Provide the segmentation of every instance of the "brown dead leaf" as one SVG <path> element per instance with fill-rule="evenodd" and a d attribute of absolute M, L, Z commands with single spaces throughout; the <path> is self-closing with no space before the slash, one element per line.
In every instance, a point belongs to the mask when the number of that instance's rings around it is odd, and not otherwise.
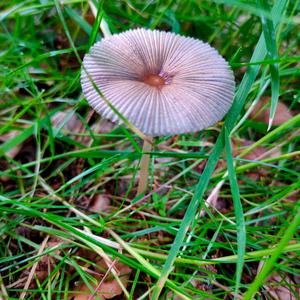
<path fill-rule="evenodd" d="M 168 174 L 170 167 L 166 166 L 165 164 L 171 163 L 172 159 L 171 157 L 158 157 L 156 158 L 155 159 L 155 167 L 157 175 L 160 177 L 166 176 Z"/>
<path fill-rule="evenodd" d="M 110 121 L 111 120 L 104 119 L 100 119 L 92 125 L 92 128 L 93 132 L 98 133 L 110 133 L 115 126 L 116 128 L 116 124 Z"/>
<path fill-rule="evenodd" d="M 288 202 L 295 202 L 295 203 L 299 201 L 300 197 L 300 192 L 299 190 L 295 190 L 293 191 L 287 195 L 286 196 L 283 200 L 283 201 Z M 280 182 L 281 181 L 276 181 L 272 184 L 275 186 L 281 186 L 286 187 L 286 183 Z"/>
<path fill-rule="evenodd" d="M 62 129 L 73 133 L 75 132 L 79 132 L 83 125 L 83 124 L 74 113 L 71 117 L 69 117 L 69 115 L 71 112 L 70 108 L 69 110 L 64 111 L 60 111 L 55 114 L 51 119 L 51 122 L 54 127 L 59 128 L 62 126 Z M 66 122 L 65 123 L 66 118 L 69 118 Z"/>
<path fill-rule="evenodd" d="M 250 117 L 251 118 L 258 121 L 262 122 L 267 123 L 269 122 L 270 110 L 270 105 L 271 101 L 269 97 L 265 97 L 259 102 L 257 104 L 253 111 L 251 112 Z M 287 105 L 282 102 L 279 101 L 277 107 L 273 122 L 273 125 L 279 125 L 284 123 L 292 118 L 293 116 L 292 112 L 288 109 Z"/>
<path fill-rule="evenodd" d="M 223 199 L 219 197 L 220 191 L 224 182 L 220 181 L 210 192 L 205 202 L 206 205 L 214 208 L 221 211 L 226 211 L 226 209 L 230 209 L 232 207 L 228 207 L 228 203 Z M 270 151 L 264 147 L 258 146 L 249 153 L 242 158 L 255 161 L 260 160 L 266 158 L 276 157 L 282 154 L 280 148 L 274 148 Z M 255 142 L 243 139 L 242 140 L 238 140 L 232 139 L 233 151 L 233 155 L 237 156 L 246 148 Z M 268 172 L 265 168 L 261 168 L 257 167 L 250 170 L 244 173 L 253 181 L 257 181 L 261 179 L 266 176 Z M 219 160 L 215 173 L 225 169 L 227 165 L 226 161 Z M 202 172 L 206 162 L 202 161 L 197 168 L 197 172 L 199 169 Z M 205 215 L 205 209 L 202 209 L 200 215 L 203 216 Z M 239 180 L 239 184 L 243 182 L 242 180 Z"/>
<path fill-rule="evenodd" d="M 110 206 L 110 201 L 109 197 L 103 194 L 99 194 L 95 196 L 90 206 L 90 210 L 97 212 L 104 212 L 109 210 Z"/>
<path fill-rule="evenodd" d="M 260 146 L 254 148 L 251 152 L 244 156 L 243 158 L 250 160 L 259 160 L 263 158 L 269 158 L 276 157 L 281 155 L 281 153 L 280 149 L 274 149 L 274 148 L 270 151 L 264 147 Z M 237 142 L 235 140 L 233 143 L 233 151 L 234 156 L 238 156 L 243 150 L 249 146 L 250 146 L 255 143 L 254 142 L 249 140 L 244 139 Z"/>
<path fill-rule="evenodd" d="M 268 293 L 272 298 L 272 299 L 281 300 L 295 300 L 299 299 L 298 297 L 300 294 L 300 288 L 295 286 L 297 285 L 287 276 L 283 277 L 276 273 L 269 277 L 265 285 L 265 287 Z"/>
<path fill-rule="evenodd" d="M 88 147 L 91 146 L 93 139 L 91 138 L 89 134 L 84 134 L 86 133 L 86 129 L 83 123 L 76 115 L 77 114 L 72 113 L 72 109 L 67 109 L 69 110 L 59 112 L 54 115 L 51 120 L 53 126 L 57 128 L 59 128 L 63 130 L 67 133 L 78 134 L 82 134 L 75 137 L 75 140 L 79 142 Z M 81 163 L 77 164 L 78 169 L 78 173 L 82 172 L 81 167 Z M 92 111 L 86 118 L 85 121 L 88 122 L 92 115 Z M 71 117 L 70 116 L 71 113 L 72 114 Z M 67 117 L 67 122 L 66 120 Z"/>
<path fill-rule="evenodd" d="M 37 263 L 35 268 L 34 277 L 35 278 L 41 283 L 43 283 L 46 278 L 47 278 L 49 274 L 53 269 L 56 263 L 55 259 L 52 255 L 48 254 L 44 255 L 43 255 Z M 47 241 L 46 245 L 51 248 L 58 246 L 63 243 L 63 241 L 57 237 L 52 237 Z M 36 288 L 36 280 L 31 280 L 31 281 L 28 287 L 31 288 Z M 21 274 L 24 275 L 26 279 L 29 275 L 29 269 L 27 269 Z M 54 253 L 58 255 L 60 254 L 60 250 L 56 250 Z"/>
<path fill-rule="evenodd" d="M 211 294 L 213 286 L 211 282 L 212 281 L 208 276 L 208 272 L 211 273 L 217 274 L 217 269 L 212 265 L 206 265 L 208 266 L 203 266 L 203 271 L 199 271 L 197 275 L 199 275 L 204 278 L 202 279 L 193 279 L 189 280 L 189 283 L 197 290 L 204 291 L 208 294 Z M 171 299 L 178 300 L 182 299 L 181 297 L 175 294 L 173 293 L 175 292 L 170 291 L 167 295 L 167 299 Z M 214 298 L 215 297 L 211 297 L 207 296 L 200 299 L 206 300 L 210 300 Z"/>
<path fill-rule="evenodd" d="M 274 148 L 270 151 L 264 147 L 260 146 L 257 147 L 252 150 L 254 151 L 252 151 L 243 157 L 245 159 L 254 161 L 269 158 L 276 157 L 282 154 L 280 148 Z M 255 169 L 250 169 L 250 171 L 246 172 L 247 176 L 254 181 L 256 181 L 263 177 L 267 175 L 267 170 L 264 168 L 253 168 Z M 245 140 L 241 140 L 241 141 L 233 143 L 233 148 L 234 156 L 238 156 L 243 150 L 254 143 L 253 141 Z"/>
<path fill-rule="evenodd" d="M 170 291 L 169 293 L 168 291 L 167 298 L 168 299 L 179 300 L 183 299 L 175 294 L 173 293 L 175 292 Z"/>
<path fill-rule="evenodd" d="M 205 201 L 205 205 L 209 207 L 212 207 L 218 209 L 220 208 L 220 201 L 219 196 L 220 190 L 224 183 L 224 180 L 222 180 L 210 191 L 209 195 Z M 201 217 L 205 216 L 206 212 L 204 208 L 201 209 L 200 215 Z"/>
<path fill-rule="evenodd" d="M 97 284 L 91 284 L 95 292 L 92 294 L 89 288 L 83 283 L 75 289 L 76 293 L 72 293 L 69 298 L 69 300 L 90 300 L 95 299 L 96 295 L 100 300 L 110 299 L 120 295 L 124 292 L 121 287 L 114 277 L 111 276 L 109 269 L 106 274 L 98 274 L 93 277 L 97 280 Z M 118 270 L 118 275 L 120 280 L 126 288 L 127 287 L 129 278 L 132 271 L 132 269 L 125 265 L 119 262 L 114 263 L 114 268 Z M 104 261 L 100 259 L 97 263 L 101 270 L 104 266 L 107 270 L 107 267 Z"/>
<path fill-rule="evenodd" d="M 16 130 L 12 130 L 2 135 L 0 135 L 0 142 L 5 142 L 19 135 L 20 133 L 20 132 Z M 22 147 L 22 143 L 17 145 L 8 151 L 6 153 L 7 156 L 11 158 L 14 158 L 19 152 Z"/>
<path fill-rule="evenodd" d="M 9 168 L 9 163 L 5 160 L 1 158 L 0 159 L 0 171 L 4 171 Z M 2 175 L 0 175 L 0 181 L 7 182 L 10 180 L 10 176 Z"/>

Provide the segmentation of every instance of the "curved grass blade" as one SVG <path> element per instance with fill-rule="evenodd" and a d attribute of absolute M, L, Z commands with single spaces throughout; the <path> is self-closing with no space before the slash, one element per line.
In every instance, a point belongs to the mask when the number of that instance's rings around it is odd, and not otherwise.
<path fill-rule="evenodd" d="M 64 9 L 67 14 L 75 23 L 76 24 L 78 24 L 82 30 L 86 32 L 90 37 L 92 30 L 92 29 L 91 25 L 86 21 L 75 11 L 69 7 L 66 6 Z"/>
<path fill-rule="evenodd" d="M 89 48 L 98 40 L 100 40 L 100 36 L 98 32 L 101 23 L 103 18 L 104 12 L 102 8 L 103 4 L 103 1 L 100 1 L 98 4 L 98 6 L 97 13 L 95 17 L 95 22 L 94 22 L 92 30 L 90 35 L 89 44 Z"/>
<path fill-rule="evenodd" d="M 276 42 L 276 35 L 274 27 L 273 20 L 265 17 L 265 15 L 261 13 L 261 19 L 262 23 L 263 33 L 265 39 L 267 51 L 267 55 L 268 59 L 277 61 L 278 57 L 278 54 Z M 271 128 L 275 114 L 278 102 L 279 94 L 280 83 L 279 76 L 279 68 L 278 63 L 270 63 L 271 85 L 272 94 L 271 101 L 271 106 L 269 118 L 268 130 Z M 259 0 L 260 7 L 264 10 L 268 10 L 268 5 L 266 0 Z"/>
<path fill-rule="evenodd" d="M 264 282 L 267 277 L 274 266 L 275 263 L 283 252 L 283 251 L 286 246 L 296 233 L 300 224 L 300 209 L 298 204 L 297 212 L 289 227 L 284 232 L 284 234 L 271 256 L 268 258 L 259 274 L 257 275 L 255 279 L 250 286 L 248 290 L 244 295 L 243 299 L 245 300 L 249 300 L 253 299 L 254 295 L 255 295 L 259 288 Z"/>
<path fill-rule="evenodd" d="M 173 265 L 183 243 L 186 234 L 199 206 L 200 202 L 207 187 L 212 174 L 223 149 L 224 143 L 223 141 L 224 127 L 217 140 L 216 144 L 209 158 L 205 168 L 199 180 L 193 197 L 188 207 L 176 236 L 165 264 L 162 270 L 160 279 L 159 279 L 153 292 L 152 299 L 157 300 L 171 271 L 172 271 Z M 225 120 L 225 125 L 230 133 L 233 128 L 235 123 L 242 109 L 260 68 L 260 65 L 251 65 L 244 76 L 235 97 L 234 102 Z M 263 60 L 267 53 L 264 37 L 261 35 L 258 42 L 250 62 L 254 62 Z M 274 19 L 279 20 L 284 10 L 287 1 L 277 1 L 272 10 L 272 15 L 274 15 Z"/>
<path fill-rule="evenodd" d="M 237 242 L 237 249 L 238 247 L 237 256 L 236 276 L 235 297 L 239 294 L 240 283 L 242 275 L 244 262 L 244 258 L 246 246 L 246 234 L 244 217 L 242 204 L 241 203 L 239 189 L 237 181 L 233 159 L 232 154 L 232 150 L 230 141 L 229 133 L 225 126 L 225 141 L 226 157 L 228 169 L 228 175 L 230 183 L 231 191 L 234 207 L 235 216 L 236 220 Z"/>

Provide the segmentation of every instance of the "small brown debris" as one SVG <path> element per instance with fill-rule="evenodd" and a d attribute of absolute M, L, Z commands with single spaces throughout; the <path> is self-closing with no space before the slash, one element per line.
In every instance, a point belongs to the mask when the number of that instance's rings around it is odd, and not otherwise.
<path fill-rule="evenodd" d="M 103 194 L 99 194 L 95 196 L 90 207 L 90 210 L 97 212 L 104 212 L 108 210 L 109 210 L 110 204 L 111 201 L 110 201 L 109 197 Z"/>
<path fill-rule="evenodd" d="M 297 285 L 287 276 L 282 277 L 277 273 L 275 273 L 269 277 L 265 285 L 267 292 L 271 297 L 272 299 L 281 300 L 295 300 L 299 299 L 298 297 L 300 294 L 300 288 L 295 286 Z"/>
<path fill-rule="evenodd" d="M 263 98 L 260 102 L 259 101 L 253 111 L 251 112 L 250 117 L 251 118 L 258 121 L 262 122 L 267 123 L 269 122 L 270 110 L 270 105 L 271 101 L 270 98 L 266 97 L 267 98 Z M 292 112 L 288 109 L 287 105 L 282 102 L 278 101 L 277 107 L 273 122 L 273 125 L 280 125 L 284 123 L 293 117 L 293 116 Z"/>
<path fill-rule="evenodd" d="M 96 295 L 101 300 L 113 298 L 120 295 L 124 292 L 123 291 L 117 280 L 113 278 L 110 274 L 110 270 L 108 270 L 106 274 L 100 274 L 93 276 L 97 280 L 97 284 L 90 283 L 95 291 L 92 295 L 91 290 L 83 283 L 73 290 L 77 294 L 73 293 L 69 298 L 69 300 L 90 300 L 95 299 Z M 114 267 L 118 270 L 119 274 L 118 275 L 120 280 L 125 288 L 128 284 L 128 282 L 132 269 L 125 265 L 119 262 L 115 262 Z M 107 266 L 102 259 L 96 263 L 102 268 Z"/>

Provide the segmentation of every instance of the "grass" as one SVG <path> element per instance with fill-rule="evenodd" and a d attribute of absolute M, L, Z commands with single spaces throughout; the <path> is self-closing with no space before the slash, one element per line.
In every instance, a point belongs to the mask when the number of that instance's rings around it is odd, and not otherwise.
<path fill-rule="evenodd" d="M 95 18 L 91 11 L 89 2 L 76 0 L 54 1 L 30 1 L 1 2 L 0 61 L 0 140 L 0 297 L 7 299 L 70 299 L 76 295 L 100 298 L 94 292 L 97 285 L 102 293 L 105 285 L 115 289 L 116 299 L 270 299 L 278 287 L 284 287 L 285 296 L 297 298 L 299 291 L 299 234 L 299 154 L 300 44 L 298 30 L 299 1 L 261 1 L 255 2 L 229 1 L 109 1 L 93 2 L 99 11 Z M 237 85 L 234 104 L 224 120 L 201 132 L 173 137 L 156 138 L 151 156 L 151 188 L 145 195 L 136 197 L 136 180 L 142 147 L 139 131 L 105 123 L 93 112 L 82 94 L 79 80 L 81 60 L 92 44 L 104 35 L 120 32 L 136 27 L 156 28 L 191 36 L 209 42 L 229 61 L 234 71 Z M 253 112 L 266 98 L 271 107 L 264 121 L 254 119 Z M 205 200 L 220 186 L 217 207 L 206 207 Z M 294 114 L 276 122 L 278 116 L 286 116 L 282 103 Z M 131 268 L 124 274 L 125 265 Z"/>

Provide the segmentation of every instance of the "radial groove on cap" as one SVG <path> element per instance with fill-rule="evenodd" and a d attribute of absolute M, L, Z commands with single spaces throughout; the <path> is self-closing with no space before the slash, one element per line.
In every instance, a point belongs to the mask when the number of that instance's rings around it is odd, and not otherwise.
<path fill-rule="evenodd" d="M 89 54 L 84 57 L 81 81 L 84 94 L 91 105 L 100 115 L 115 122 L 122 122 L 106 103 L 94 87 L 91 78 L 103 94 L 121 114 L 145 134 L 152 136 L 171 135 L 197 131 L 212 125 L 223 117 L 232 104 L 235 86 L 233 74 L 228 64 L 218 53 L 215 49 L 199 40 L 157 30 L 135 29 L 103 39 L 92 47 Z M 145 79 L 156 80 L 152 75 L 159 76 L 163 79 L 151 82 Z M 86 75 L 85 69 L 90 75 Z"/>

